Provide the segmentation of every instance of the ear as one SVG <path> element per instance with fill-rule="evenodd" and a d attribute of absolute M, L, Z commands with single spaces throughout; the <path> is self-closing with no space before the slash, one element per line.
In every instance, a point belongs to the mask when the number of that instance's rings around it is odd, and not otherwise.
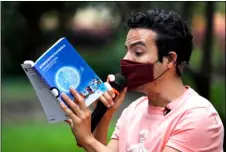
<path fill-rule="evenodd" d="M 177 56 L 177 55 L 174 51 L 170 51 L 172 52 L 169 52 L 168 57 L 168 68 L 170 68 L 176 64 Z"/>

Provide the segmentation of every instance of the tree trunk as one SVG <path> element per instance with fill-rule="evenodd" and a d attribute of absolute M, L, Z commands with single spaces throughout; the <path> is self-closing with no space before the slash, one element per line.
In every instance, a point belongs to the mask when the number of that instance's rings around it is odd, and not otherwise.
<path fill-rule="evenodd" d="M 213 33 L 213 22 L 214 4 L 216 2 L 207 2 L 206 9 L 206 13 L 207 21 L 205 31 L 205 38 L 203 44 L 203 54 L 201 70 L 200 76 L 198 80 L 196 82 L 199 93 L 204 97 L 208 99 L 210 98 L 210 89 L 211 83 L 212 63 L 211 57 L 212 55 L 212 51 Z"/>
<path fill-rule="evenodd" d="M 192 13 L 193 9 L 191 8 L 194 8 L 194 4 L 196 3 L 189 1 L 185 1 L 184 3 L 183 1 L 183 6 L 180 8 L 182 8 L 181 13 L 182 11 L 181 15 L 183 19 L 184 20 L 185 20 L 188 25 L 191 26 L 192 17 Z"/>

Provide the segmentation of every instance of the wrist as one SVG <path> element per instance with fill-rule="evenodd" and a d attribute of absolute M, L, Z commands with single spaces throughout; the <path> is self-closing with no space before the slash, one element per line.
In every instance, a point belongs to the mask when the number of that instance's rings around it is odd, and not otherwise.
<path fill-rule="evenodd" d="M 92 144 L 94 143 L 96 139 L 92 136 L 92 137 L 89 138 L 86 142 L 86 144 L 90 146 L 90 145 L 94 145 Z"/>
<path fill-rule="evenodd" d="M 95 147 L 95 143 L 98 141 L 93 137 L 89 138 L 86 142 L 86 144 L 82 147 L 87 151 L 89 151 L 89 149 L 93 149 Z"/>
<path fill-rule="evenodd" d="M 92 143 L 95 138 L 94 139 L 93 135 L 88 136 L 90 137 L 83 138 L 83 140 L 82 141 L 78 140 L 77 145 L 77 146 L 82 147 L 84 148 L 88 146 Z M 75 137 L 76 141 L 77 141 L 77 140 Z"/>

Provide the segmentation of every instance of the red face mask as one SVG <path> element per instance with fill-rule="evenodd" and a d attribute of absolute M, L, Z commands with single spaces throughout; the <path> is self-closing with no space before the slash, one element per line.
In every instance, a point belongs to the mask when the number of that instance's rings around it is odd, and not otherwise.
<path fill-rule="evenodd" d="M 168 69 L 161 74 L 161 75 L 156 78 L 154 78 L 154 65 L 157 61 L 153 63 L 140 63 L 128 60 L 122 59 L 124 60 L 121 60 L 120 64 L 122 75 L 127 78 L 127 84 L 128 90 L 131 90 L 137 87 L 146 83 L 151 82 L 157 79 L 167 71 Z"/>

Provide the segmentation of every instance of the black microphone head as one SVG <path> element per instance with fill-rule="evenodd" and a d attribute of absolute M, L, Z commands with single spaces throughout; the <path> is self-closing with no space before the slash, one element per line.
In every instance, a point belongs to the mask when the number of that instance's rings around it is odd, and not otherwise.
<path fill-rule="evenodd" d="M 110 82 L 110 85 L 115 89 L 120 92 L 126 87 L 126 78 L 122 75 L 118 73 L 116 74 L 115 75 L 115 81 L 114 82 Z"/>

